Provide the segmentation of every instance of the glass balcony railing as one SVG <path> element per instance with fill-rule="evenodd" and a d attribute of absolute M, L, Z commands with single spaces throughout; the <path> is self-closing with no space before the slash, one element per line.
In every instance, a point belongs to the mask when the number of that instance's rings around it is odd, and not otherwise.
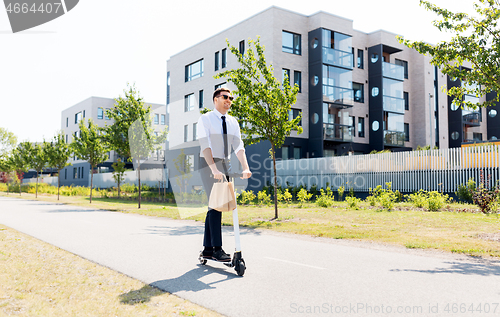
<path fill-rule="evenodd" d="M 344 88 L 332 86 L 323 85 L 323 102 L 333 103 L 350 106 L 353 106 L 354 100 L 354 91 L 351 89 Z"/>
<path fill-rule="evenodd" d="M 403 81 L 404 79 L 404 67 L 399 65 L 383 62 L 383 76 L 386 77 L 394 79 Z"/>
<path fill-rule="evenodd" d="M 323 48 L 323 63 L 335 66 L 351 69 L 353 68 L 353 54 L 349 52 L 342 51 L 330 48 L 324 47 Z"/>
<path fill-rule="evenodd" d="M 404 99 L 395 97 L 387 96 L 383 96 L 383 110 L 386 111 L 399 113 L 404 114 L 405 108 Z"/>
<path fill-rule="evenodd" d="M 384 143 L 385 145 L 396 146 L 404 146 L 405 138 L 405 132 L 384 130 Z"/>
<path fill-rule="evenodd" d="M 353 132 L 354 127 L 352 126 L 339 124 L 323 123 L 323 139 L 326 140 L 333 141 L 348 142 L 352 142 Z"/>
<path fill-rule="evenodd" d="M 467 125 L 474 126 L 479 126 L 480 124 L 480 113 L 478 112 L 471 112 L 473 113 L 468 113 L 463 115 L 462 117 L 463 119 L 463 123 Z"/>

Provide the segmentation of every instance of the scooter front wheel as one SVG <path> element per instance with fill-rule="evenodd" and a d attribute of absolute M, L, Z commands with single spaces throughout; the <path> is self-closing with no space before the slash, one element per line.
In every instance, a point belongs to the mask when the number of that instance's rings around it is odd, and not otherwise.
<path fill-rule="evenodd" d="M 243 260 L 239 261 L 238 261 L 235 266 L 235 269 L 238 275 L 239 276 L 243 276 L 245 272 L 246 269 L 245 264 Z"/>

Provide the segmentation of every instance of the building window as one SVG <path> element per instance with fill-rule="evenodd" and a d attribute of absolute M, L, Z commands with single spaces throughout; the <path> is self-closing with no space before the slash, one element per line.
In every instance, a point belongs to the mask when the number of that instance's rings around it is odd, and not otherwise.
<path fill-rule="evenodd" d="M 159 114 L 154 114 L 154 124 L 157 125 L 159 124 Z"/>
<path fill-rule="evenodd" d="M 185 112 L 188 112 L 194 110 L 195 106 L 195 99 L 194 94 L 190 94 L 185 96 Z"/>
<path fill-rule="evenodd" d="M 289 84 L 290 84 L 290 70 L 288 69 L 283 68 L 282 71 L 282 85 L 284 85 L 286 79 Z"/>
<path fill-rule="evenodd" d="M 357 62 L 357 68 L 362 69 L 364 68 L 364 51 L 362 49 L 358 49 Z"/>
<path fill-rule="evenodd" d="M 166 99 L 167 105 L 170 103 L 170 71 L 168 71 L 167 74 L 167 92 L 166 90 L 167 96 L 167 101 Z"/>
<path fill-rule="evenodd" d="M 245 52 L 245 44 L 244 40 L 243 40 L 239 42 L 239 51 L 241 55 L 242 53 L 242 56 Z"/>
<path fill-rule="evenodd" d="M 226 88 L 227 87 L 227 83 L 225 82 L 222 83 L 217 85 L 215 85 L 215 89 L 214 90 L 218 89 L 219 88 L 224 88 L 222 87 Z"/>
<path fill-rule="evenodd" d="M 78 124 L 82 119 L 82 112 L 79 112 L 75 114 L 75 124 Z"/>
<path fill-rule="evenodd" d="M 73 169 L 73 179 L 77 179 L 78 171 L 76 167 L 74 168 Z"/>
<path fill-rule="evenodd" d="M 66 143 L 68 143 L 68 135 L 66 133 Z"/>
<path fill-rule="evenodd" d="M 67 128 L 69 123 L 69 119 L 67 116 L 66 122 L 66 126 Z"/>
<path fill-rule="evenodd" d="M 219 51 L 215 52 L 215 71 L 218 71 L 219 69 Z"/>
<path fill-rule="evenodd" d="M 165 120 L 166 122 L 165 118 L 166 120 L 166 115 L 165 114 L 161 114 L 161 118 L 160 116 L 161 121 L 161 125 L 165 125 L 166 124 Z"/>
<path fill-rule="evenodd" d="M 185 67 L 185 82 L 186 82 L 199 78 L 203 76 L 203 59 L 200 60 L 186 66 Z"/>
<path fill-rule="evenodd" d="M 473 136 L 473 141 L 482 141 L 482 133 L 475 133 L 474 131 Z"/>
<path fill-rule="evenodd" d="M 285 31 L 282 31 L 282 51 L 288 53 L 299 55 L 301 55 L 301 35 Z"/>
<path fill-rule="evenodd" d="M 287 146 L 282 146 L 282 160 L 288 160 L 289 158 L 289 147 Z"/>
<path fill-rule="evenodd" d="M 199 93 L 199 107 L 200 109 L 204 107 L 204 94 L 203 90 L 200 90 Z"/>
<path fill-rule="evenodd" d="M 103 119 L 103 108 L 99 107 L 97 110 L 97 119 Z"/>
<path fill-rule="evenodd" d="M 84 167 L 81 167 L 81 178 L 84 178 Z"/>
<path fill-rule="evenodd" d="M 83 110 L 83 118 L 87 117 L 85 115 L 85 110 Z"/>
<path fill-rule="evenodd" d="M 221 68 L 225 68 L 227 65 L 227 50 L 225 47 L 222 51 L 222 64 Z"/>
<path fill-rule="evenodd" d="M 293 108 L 289 110 L 289 119 L 290 121 L 297 118 L 301 113 L 301 110 L 299 109 L 293 109 Z M 301 119 L 298 124 L 301 125 Z"/>
<path fill-rule="evenodd" d="M 296 159 L 300 159 L 301 157 L 301 147 L 294 147 L 293 152 L 293 158 Z"/>
<path fill-rule="evenodd" d="M 407 92 L 403 92 L 404 102 L 404 104 L 405 110 L 409 110 L 409 93 Z"/>
<path fill-rule="evenodd" d="M 197 123 L 193 123 L 193 141 L 194 141 L 198 140 L 197 127 Z"/>
<path fill-rule="evenodd" d="M 188 142 L 188 125 L 184 125 L 184 142 Z"/>
<path fill-rule="evenodd" d="M 405 141 L 408 142 L 410 141 L 409 134 L 409 123 L 404 123 L 404 129 Z"/>
<path fill-rule="evenodd" d="M 300 94 L 301 90 L 301 72 L 299 71 L 294 71 L 294 84 L 298 86 L 299 87 L 299 91 L 298 91 Z"/>
<path fill-rule="evenodd" d="M 352 57 L 353 55 L 352 62 L 352 68 L 356 67 L 355 66 L 356 60 L 354 59 L 355 53 L 355 49 L 356 48 L 352 47 Z"/>
<path fill-rule="evenodd" d="M 396 65 L 403 66 L 404 70 L 404 78 L 407 79 L 408 79 L 408 62 L 406 61 L 396 59 L 395 62 Z"/>
<path fill-rule="evenodd" d="M 361 117 L 358 117 L 358 137 L 365 137 L 365 118 Z"/>
<path fill-rule="evenodd" d="M 357 102 L 363 103 L 364 101 L 364 84 L 356 83 L 353 82 L 352 84 L 354 96 L 354 101 Z"/>
<path fill-rule="evenodd" d="M 354 116 L 350 116 L 348 117 L 348 121 L 349 125 L 353 128 L 349 131 L 353 131 L 348 134 L 354 136 L 356 135 L 355 132 L 356 132 L 355 127 L 355 118 Z"/>
<path fill-rule="evenodd" d="M 65 169 L 65 179 L 67 179 L 67 169 Z"/>

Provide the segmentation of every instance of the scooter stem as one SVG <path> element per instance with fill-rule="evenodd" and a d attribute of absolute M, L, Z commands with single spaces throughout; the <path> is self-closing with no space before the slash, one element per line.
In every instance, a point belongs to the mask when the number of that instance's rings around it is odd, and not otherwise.
<path fill-rule="evenodd" d="M 237 208 L 236 207 L 233 211 L 233 225 L 234 229 L 235 245 L 235 250 L 236 252 L 240 252 L 241 250 L 240 239 L 239 224 Z"/>

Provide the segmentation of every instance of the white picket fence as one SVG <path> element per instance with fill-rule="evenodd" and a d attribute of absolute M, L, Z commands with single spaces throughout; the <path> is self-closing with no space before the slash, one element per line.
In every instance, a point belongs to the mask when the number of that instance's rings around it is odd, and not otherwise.
<path fill-rule="evenodd" d="M 500 145 L 489 145 L 487 146 L 475 146 L 460 148 L 375 154 L 291 160 L 285 160 L 277 162 L 277 171 L 278 181 L 281 185 L 302 186 L 309 188 L 314 185 L 324 189 L 328 185 L 337 188 L 341 186 L 348 188 L 353 187 L 356 192 L 367 192 L 371 188 L 391 182 L 393 190 L 398 190 L 402 192 L 414 192 L 420 189 L 450 192 L 455 192 L 460 184 L 466 184 L 471 177 L 478 183 L 482 174 L 488 187 L 495 186 L 500 179 Z"/>
<path fill-rule="evenodd" d="M 164 182 L 162 186 L 165 186 L 165 182 L 167 184 L 168 177 L 167 173 L 165 169 L 150 169 L 148 170 L 141 170 L 140 174 L 141 178 L 141 185 L 156 186 L 160 184 L 157 182 Z M 112 173 L 100 173 L 98 174 L 94 174 L 93 181 L 93 188 L 105 188 L 116 187 L 116 183 L 114 179 Z M 124 173 L 124 180 L 122 184 L 128 183 L 138 185 L 137 171 L 129 171 Z M 90 187 L 90 177 L 88 186 Z"/>
<path fill-rule="evenodd" d="M 42 177 L 44 178 L 39 178 L 38 182 L 41 183 L 45 183 L 53 186 L 57 186 L 58 184 L 58 178 L 56 177 Z M 34 178 L 29 178 L 27 179 L 23 179 L 22 182 L 23 184 L 28 183 L 36 183 L 38 179 Z"/>

